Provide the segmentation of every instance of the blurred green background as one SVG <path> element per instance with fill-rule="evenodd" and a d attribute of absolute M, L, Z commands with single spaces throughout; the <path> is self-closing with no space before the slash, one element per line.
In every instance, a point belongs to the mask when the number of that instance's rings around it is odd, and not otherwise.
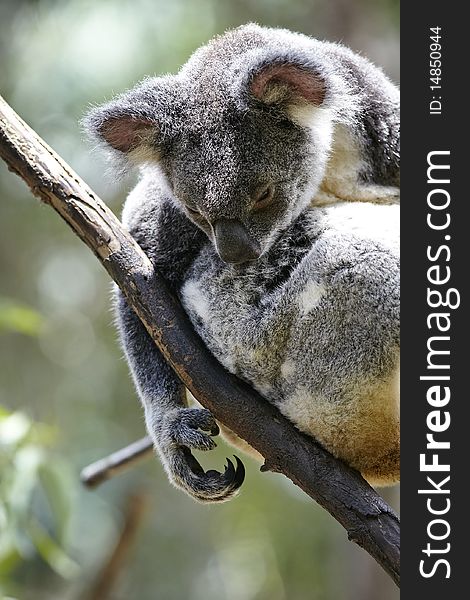
<path fill-rule="evenodd" d="M 367 554 L 347 541 L 344 529 L 284 477 L 258 473 L 258 467 L 246 457 L 247 477 L 240 497 L 224 506 L 202 507 L 168 485 L 159 463 L 151 458 L 92 492 L 81 489 L 78 477 L 81 467 L 144 435 L 142 413 L 116 338 L 110 306 L 110 279 L 86 247 L 73 235 L 55 213 L 35 200 L 19 178 L 8 172 L 2 162 L 0 176 L 0 596 L 19 599 L 142 600 L 386 600 L 399 598 L 397 590 Z M 398 78 L 398 2 L 391 0 L 22 0 L 0 1 L 0 91 L 7 101 L 118 213 L 131 180 L 119 185 L 105 175 L 106 167 L 101 157 L 91 154 L 77 123 L 90 103 L 99 103 L 148 75 L 175 71 L 199 45 L 215 34 L 248 21 L 289 28 L 325 39 L 340 40 L 380 64 L 396 82 Z M 124 561 L 109 573 L 105 568 L 119 539 L 126 549 Z M 210 462 L 218 469 L 232 452 L 221 442 Z M 397 508 L 398 490 L 385 490 L 386 498 Z M 135 522 L 135 537 L 126 534 Z M 107 591 L 99 585 L 113 583 Z"/>

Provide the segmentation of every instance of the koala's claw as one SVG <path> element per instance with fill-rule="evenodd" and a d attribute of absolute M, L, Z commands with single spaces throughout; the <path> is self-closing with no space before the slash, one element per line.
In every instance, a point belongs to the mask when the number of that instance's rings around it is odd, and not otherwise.
<path fill-rule="evenodd" d="M 236 468 L 229 458 L 223 473 L 213 470 L 205 472 L 197 460 L 188 448 L 179 448 L 171 453 L 166 464 L 168 474 L 171 482 L 196 500 L 203 503 L 219 503 L 227 501 L 236 495 L 245 478 L 245 467 L 239 458 L 235 456 Z"/>
<path fill-rule="evenodd" d="M 203 474 L 205 481 L 205 485 L 202 494 L 191 494 L 193 497 L 201 502 L 224 502 L 236 495 L 245 478 L 245 469 L 243 463 L 238 457 L 234 455 L 236 462 L 236 468 L 231 460 L 227 458 L 227 465 L 222 473 L 215 470 L 210 470 Z M 208 490 L 211 494 L 206 494 Z M 219 489 L 219 494 L 216 493 Z"/>
<path fill-rule="evenodd" d="M 227 457 L 227 465 L 224 469 L 224 473 L 222 474 L 215 470 L 210 470 L 205 473 L 206 476 L 211 477 L 218 477 L 222 476 L 228 480 L 234 483 L 238 483 L 238 487 L 243 483 L 245 475 L 245 469 L 243 464 L 241 460 L 235 455 L 234 457 L 238 466 L 235 468 L 232 461 Z"/>
<path fill-rule="evenodd" d="M 205 503 L 220 503 L 230 499 L 236 495 L 245 478 L 245 469 L 241 460 L 235 455 L 236 468 L 231 460 L 227 458 L 227 465 L 222 473 L 215 470 L 208 470 L 206 473 L 188 448 L 180 448 L 181 454 L 175 453 L 172 458 L 172 467 L 169 472 L 170 480 L 178 487 L 200 502 Z"/>
<path fill-rule="evenodd" d="M 191 452 L 192 449 L 207 451 L 217 447 L 212 437 L 219 433 L 219 428 L 212 414 L 207 409 L 191 408 L 182 408 L 169 414 L 150 425 L 149 430 L 153 432 L 156 448 L 161 457 L 170 481 L 198 501 L 207 503 L 227 501 L 237 493 L 244 480 L 245 474 L 245 467 L 239 458 L 235 456 L 236 467 L 229 458 L 223 473 L 213 470 L 205 471 Z"/>

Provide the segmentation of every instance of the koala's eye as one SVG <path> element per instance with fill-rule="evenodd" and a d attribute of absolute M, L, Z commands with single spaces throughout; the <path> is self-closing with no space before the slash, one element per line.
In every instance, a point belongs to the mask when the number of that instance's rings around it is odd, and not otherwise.
<path fill-rule="evenodd" d="M 255 196 L 255 202 L 253 208 L 255 210 L 259 210 L 263 208 L 268 206 L 272 202 L 274 193 L 274 185 L 269 185 L 260 189 Z"/>

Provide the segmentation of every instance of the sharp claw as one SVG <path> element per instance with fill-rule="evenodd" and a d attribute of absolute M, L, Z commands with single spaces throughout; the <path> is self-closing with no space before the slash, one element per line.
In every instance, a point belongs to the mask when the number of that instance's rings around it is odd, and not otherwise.
<path fill-rule="evenodd" d="M 206 493 L 202 494 L 197 493 L 197 487 L 192 488 L 191 494 L 194 498 L 203 502 L 222 502 L 227 500 L 234 496 L 244 481 L 245 475 L 245 469 L 241 460 L 235 455 L 236 467 L 231 459 L 227 458 L 227 463 L 223 472 L 221 473 L 215 470 L 209 470 L 205 472 L 197 460 L 192 454 L 189 448 L 183 448 L 186 464 L 195 476 L 201 479 L 201 492 L 207 484 L 210 486 L 205 488 L 208 492 L 212 487 L 212 495 Z M 205 484 L 202 483 L 205 478 Z"/>
<path fill-rule="evenodd" d="M 237 464 L 235 473 L 234 484 L 237 488 L 241 486 L 245 478 L 245 468 L 243 462 L 235 455 L 234 454 L 235 461 L 236 459 L 236 464 Z"/>
<path fill-rule="evenodd" d="M 216 424 L 211 428 L 210 433 L 210 435 L 214 437 L 215 436 L 219 435 L 220 431 L 220 429 L 216 422 Z"/>
<path fill-rule="evenodd" d="M 236 468 L 231 460 L 227 458 L 227 465 L 224 472 L 224 477 L 228 482 L 229 480 L 231 485 L 234 490 L 241 486 L 245 478 L 245 468 L 243 463 L 238 457 L 234 455 L 236 463 Z"/>
<path fill-rule="evenodd" d="M 224 474 L 225 478 L 228 479 L 232 480 L 234 477 L 236 473 L 235 468 L 231 460 L 227 458 L 227 466 L 225 467 Z"/>

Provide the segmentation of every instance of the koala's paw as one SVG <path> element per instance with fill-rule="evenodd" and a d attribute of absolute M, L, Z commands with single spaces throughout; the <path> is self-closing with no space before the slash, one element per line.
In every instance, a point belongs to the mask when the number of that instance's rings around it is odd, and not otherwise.
<path fill-rule="evenodd" d="M 219 434 L 219 428 L 212 414 L 207 409 L 188 408 L 179 410 L 175 416 L 172 416 L 168 425 L 168 433 L 172 442 L 177 445 L 204 451 L 213 449 L 217 446 L 211 436 L 215 436 Z"/>
<path fill-rule="evenodd" d="M 191 449 L 204 450 L 210 450 L 217 447 L 212 437 L 219 433 L 219 428 L 212 414 L 207 409 L 187 408 L 181 408 L 164 415 L 152 428 L 157 450 L 171 482 L 184 491 L 197 501 L 205 503 L 223 502 L 232 498 L 238 491 L 244 480 L 245 470 L 242 462 L 235 456 L 236 466 L 227 458 L 227 465 L 223 473 L 213 470 L 205 472 L 197 460 L 191 453 Z"/>

